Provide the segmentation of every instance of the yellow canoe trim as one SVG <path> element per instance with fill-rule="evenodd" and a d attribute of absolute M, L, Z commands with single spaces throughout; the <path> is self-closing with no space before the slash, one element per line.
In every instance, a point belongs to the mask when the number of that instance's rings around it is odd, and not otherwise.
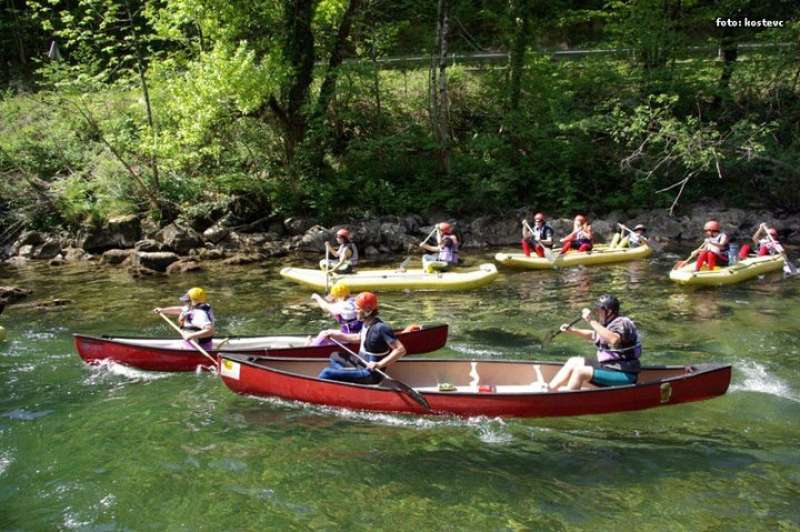
<path fill-rule="evenodd" d="M 418 268 L 401 272 L 387 269 L 381 270 L 367 270 L 359 271 L 353 274 L 330 274 L 329 287 L 341 279 L 353 292 L 367 290 L 375 290 L 386 291 L 412 289 L 417 290 L 467 290 L 477 288 L 489 284 L 498 276 L 496 265 L 488 264 L 481 264 L 477 270 L 436 273 L 427 273 Z M 326 290 L 325 273 L 317 269 L 286 267 L 280 271 L 280 275 L 286 279 L 315 290 Z"/>
<path fill-rule="evenodd" d="M 670 271 L 669 276 L 670 280 L 682 285 L 713 286 L 732 284 L 756 277 L 763 274 L 783 269 L 784 263 L 784 258 L 781 254 L 761 257 L 751 257 L 740 261 L 733 266 L 719 267 L 711 271 L 705 269 L 694 273 L 695 262 L 690 262 L 681 268 Z"/>
<path fill-rule="evenodd" d="M 609 248 L 605 245 L 597 245 L 591 252 L 583 252 L 571 251 L 563 255 L 556 251 L 556 259 L 552 263 L 545 258 L 541 258 L 537 256 L 526 257 L 523 253 L 499 253 L 495 254 L 495 260 L 503 265 L 514 267 L 532 269 L 551 269 L 575 267 L 582 265 L 595 265 L 636 260 L 645 258 L 652 253 L 652 249 L 646 245 L 639 246 L 635 248 Z"/>

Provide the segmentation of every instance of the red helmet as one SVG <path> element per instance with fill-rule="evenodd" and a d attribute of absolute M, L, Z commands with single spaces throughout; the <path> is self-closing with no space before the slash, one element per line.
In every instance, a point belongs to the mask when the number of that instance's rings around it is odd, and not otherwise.
<path fill-rule="evenodd" d="M 360 309 L 367 312 L 372 312 L 378 308 L 378 298 L 374 293 L 370 292 L 362 292 L 356 297 L 355 302 L 356 306 Z"/>
<path fill-rule="evenodd" d="M 537 212 L 534 216 L 534 221 L 541 221 L 543 222 L 545 218 L 544 214 L 540 212 Z"/>
<path fill-rule="evenodd" d="M 582 214 L 578 214 L 575 218 L 575 221 L 580 221 L 581 223 L 585 223 L 587 222 L 587 218 L 583 215 Z"/>
<path fill-rule="evenodd" d="M 345 228 L 341 228 L 336 232 L 336 236 L 348 240 L 350 239 L 350 232 Z"/>
<path fill-rule="evenodd" d="M 442 222 L 438 224 L 438 227 L 441 232 L 445 234 L 451 234 L 453 229 L 452 230 L 452 226 L 448 223 L 446 222 Z"/>
<path fill-rule="evenodd" d="M 768 234 L 774 238 L 777 238 L 778 236 L 778 231 L 774 227 L 769 229 L 768 230 Z"/>
<path fill-rule="evenodd" d="M 715 231 L 719 232 L 721 228 L 719 222 L 715 220 L 709 220 L 704 226 L 704 231 Z"/>

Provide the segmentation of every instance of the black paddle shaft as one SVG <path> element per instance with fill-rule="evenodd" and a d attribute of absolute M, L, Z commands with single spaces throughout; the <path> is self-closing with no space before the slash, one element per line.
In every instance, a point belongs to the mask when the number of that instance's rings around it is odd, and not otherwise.
<path fill-rule="evenodd" d="M 424 397 L 420 393 L 401 381 L 393 378 L 378 368 L 373 368 L 373 370 L 383 377 L 391 387 L 408 395 L 427 411 L 432 411 L 430 405 Z M 330 340 L 353 356 L 359 361 L 366 366 L 367 362 L 359 355 L 341 343 L 331 337 Z"/>
<path fill-rule="evenodd" d="M 551 341 L 563 331 L 559 328 L 556 332 L 550 335 L 548 340 Z M 575 319 L 567 325 L 569 326 L 567 327 L 571 327 L 577 323 L 582 319 L 583 319 L 582 316 Z"/>

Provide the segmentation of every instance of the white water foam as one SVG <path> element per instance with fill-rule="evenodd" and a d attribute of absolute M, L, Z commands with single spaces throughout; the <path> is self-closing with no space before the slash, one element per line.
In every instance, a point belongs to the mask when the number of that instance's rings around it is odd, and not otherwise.
<path fill-rule="evenodd" d="M 151 372 L 140 370 L 114 362 L 110 360 L 103 360 L 96 364 L 89 366 L 91 372 L 89 376 L 84 380 L 84 384 L 90 385 L 94 385 L 108 377 L 108 375 L 120 376 L 135 382 L 144 381 L 153 381 L 168 378 L 174 374 L 167 372 Z"/>
<path fill-rule="evenodd" d="M 800 403 L 800 397 L 793 393 L 788 385 L 780 379 L 774 376 L 769 374 L 765 366 L 754 361 L 745 361 L 737 365 L 738 370 L 742 372 L 745 376 L 744 381 L 740 384 L 730 385 L 730 391 L 751 391 L 764 393 L 774 395 Z"/>
<path fill-rule="evenodd" d="M 500 417 L 491 418 L 480 416 L 464 418 L 453 416 L 439 416 L 435 417 L 414 415 L 407 415 L 353 410 L 342 407 L 336 407 L 284 400 L 277 398 L 270 398 L 250 396 L 257 401 L 277 406 L 304 410 L 310 413 L 335 416 L 341 418 L 357 421 L 363 421 L 385 425 L 425 429 L 449 427 L 463 427 L 476 430 L 481 441 L 488 444 L 506 444 L 513 440 L 513 436 L 508 432 L 506 422 Z"/>
<path fill-rule="evenodd" d="M 498 355 L 498 351 L 494 350 L 493 351 L 474 348 L 464 344 L 452 343 L 447 346 L 457 352 L 471 356 L 488 357 L 494 357 Z"/>
<path fill-rule="evenodd" d="M 5 452 L 0 455 L 0 478 L 3 475 L 13 461 L 11 456 L 9 452 Z"/>

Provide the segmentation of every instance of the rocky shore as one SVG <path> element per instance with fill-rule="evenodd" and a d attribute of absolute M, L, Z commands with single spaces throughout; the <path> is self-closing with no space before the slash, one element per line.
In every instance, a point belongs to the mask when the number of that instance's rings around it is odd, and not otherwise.
<path fill-rule="evenodd" d="M 317 257 L 323 252 L 325 239 L 333 242 L 335 230 L 345 226 L 351 231 L 363 258 L 367 259 L 406 253 L 420 242 L 438 221 L 447 221 L 454 224 L 464 250 L 509 246 L 516 246 L 520 239 L 520 220 L 532 217 L 532 209 L 518 209 L 501 215 L 480 217 L 475 219 L 427 218 L 417 215 L 401 217 L 387 216 L 374 219 L 353 221 L 326 228 L 311 218 L 264 219 L 244 225 L 233 225 L 225 218 L 210 225 L 198 223 L 173 223 L 160 229 L 147 219 L 132 215 L 112 219 L 102 226 L 86 228 L 75 234 L 50 234 L 28 230 L 12 236 L 0 249 L 0 257 L 7 266 L 22 266 L 30 261 L 45 261 L 54 268 L 70 263 L 90 261 L 127 269 L 133 276 L 188 273 L 202 270 L 206 261 L 218 261 L 230 265 L 255 263 L 273 257 L 302 254 Z M 609 241 L 619 221 L 631 227 L 638 223 L 646 224 L 650 236 L 661 242 L 699 242 L 703 237 L 702 226 L 710 217 L 719 220 L 723 228 L 734 240 L 747 242 L 759 223 L 764 222 L 777 228 L 781 240 L 790 244 L 800 241 L 800 218 L 793 216 L 780 217 L 772 213 L 720 207 L 714 208 L 695 208 L 674 218 L 659 210 L 610 214 L 591 221 L 597 242 Z M 549 220 L 559 238 L 571 230 L 571 218 L 554 217 Z"/>

